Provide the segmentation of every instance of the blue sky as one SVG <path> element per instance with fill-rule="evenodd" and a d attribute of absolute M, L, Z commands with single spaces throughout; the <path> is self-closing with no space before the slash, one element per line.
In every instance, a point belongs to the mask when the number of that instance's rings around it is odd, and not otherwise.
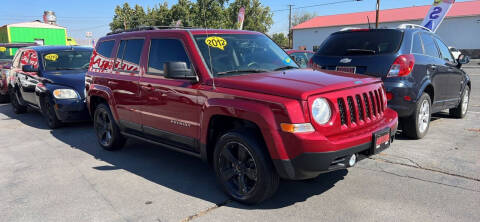
<path fill-rule="evenodd" d="M 78 39 L 83 39 L 87 31 L 93 32 L 95 39 L 104 35 L 110 30 L 108 25 L 111 21 L 115 6 L 127 2 L 132 5 L 139 4 L 145 8 L 163 2 L 163 0 L 126 0 L 122 1 L 110 0 L 85 0 L 75 1 L 53 0 L 3 0 L 0 9 L 0 26 L 6 24 L 30 21 L 38 19 L 42 20 L 43 11 L 48 10 L 56 11 L 58 24 L 68 28 L 69 35 Z M 319 15 L 327 15 L 374 10 L 375 8 L 376 0 L 365 0 L 358 2 L 353 1 L 342 3 L 294 10 L 293 13 L 298 12 L 310 12 Z M 270 7 L 272 11 L 286 9 L 288 4 L 293 4 L 298 7 L 342 1 L 343 0 L 261 0 L 261 3 Z M 381 5 L 381 9 L 385 9 L 426 5 L 432 4 L 433 0 L 382 0 Z M 288 10 L 275 12 L 273 17 L 274 23 L 269 33 L 283 32 L 287 32 L 288 28 Z M 166 0 L 170 5 L 175 4 L 178 0 Z M 467 0 L 457 0 L 457 2 L 465 1 Z"/>

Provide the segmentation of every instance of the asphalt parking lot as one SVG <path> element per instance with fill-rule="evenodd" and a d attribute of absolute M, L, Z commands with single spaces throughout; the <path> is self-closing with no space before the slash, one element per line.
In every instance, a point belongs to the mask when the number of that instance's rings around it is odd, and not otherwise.
<path fill-rule="evenodd" d="M 387 151 L 360 162 L 353 168 L 321 175 L 318 179 L 307 181 L 282 181 L 276 196 L 259 206 L 245 206 L 231 201 L 220 190 L 215 181 L 213 171 L 199 159 L 136 141 L 130 141 L 123 150 L 116 152 L 102 151 L 97 144 L 93 129 L 89 123 L 75 124 L 53 131 L 48 129 L 39 113 L 31 112 L 21 115 L 14 115 L 9 104 L 0 104 L 0 221 L 250 221 L 480 221 L 480 89 L 480 69 L 468 68 L 467 72 L 471 75 L 473 83 L 469 114 L 462 120 L 450 118 L 444 113 L 434 115 L 429 133 L 424 139 L 417 141 L 399 137 Z"/>

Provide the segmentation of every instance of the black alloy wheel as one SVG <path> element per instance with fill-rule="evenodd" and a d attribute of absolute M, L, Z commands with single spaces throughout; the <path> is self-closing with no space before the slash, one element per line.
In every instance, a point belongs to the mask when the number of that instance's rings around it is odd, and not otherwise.
<path fill-rule="evenodd" d="M 252 156 L 244 145 L 238 142 L 232 141 L 225 145 L 225 147 L 220 154 L 218 162 L 219 166 L 218 166 L 221 173 L 223 182 L 227 185 L 227 188 L 230 193 L 239 198 L 247 195 L 251 193 L 257 183 L 258 177 L 257 179 L 258 171 L 255 162 Z"/>
<path fill-rule="evenodd" d="M 97 139 L 99 143 L 104 149 L 109 150 L 117 150 L 122 148 L 125 142 L 124 137 L 120 133 L 120 131 L 114 120 L 109 108 L 104 104 L 100 104 L 95 108 L 94 119 L 94 127 L 96 131 Z"/>
<path fill-rule="evenodd" d="M 252 133 L 251 129 L 240 129 L 233 130 L 222 135 L 218 140 L 215 147 L 214 156 L 214 167 L 218 181 L 225 192 L 235 200 L 245 204 L 257 204 L 271 197 L 275 193 L 278 188 L 280 179 L 274 167 L 271 158 L 263 141 L 258 135 L 258 133 Z"/>

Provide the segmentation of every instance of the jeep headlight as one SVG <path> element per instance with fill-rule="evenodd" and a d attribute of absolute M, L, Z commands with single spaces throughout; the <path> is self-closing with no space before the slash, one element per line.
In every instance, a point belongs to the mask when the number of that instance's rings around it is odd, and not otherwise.
<path fill-rule="evenodd" d="M 57 89 L 53 91 L 53 94 L 56 99 L 75 99 L 79 98 L 78 94 L 75 90 L 69 89 Z"/>
<path fill-rule="evenodd" d="M 323 98 L 319 98 L 315 99 L 312 105 L 312 114 L 313 118 L 317 123 L 322 125 L 327 123 L 330 121 L 331 115 L 331 109 L 329 104 L 327 100 Z"/>

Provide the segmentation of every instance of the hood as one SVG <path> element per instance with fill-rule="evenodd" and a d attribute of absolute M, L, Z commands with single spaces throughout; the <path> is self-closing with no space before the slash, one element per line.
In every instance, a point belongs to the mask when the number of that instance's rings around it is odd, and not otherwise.
<path fill-rule="evenodd" d="M 318 71 L 310 69 L 297 69 L 295 70 L 290 70 L 266 73 L 259 73 L 244 75 L 227 77 L 215 78 L 215 86 L 220 87 L 243 90 L 297 99 L 306 100 L 311 95 L 340 90 L 353 87 L 357 87 L 382 81 L 380 79 L 362 75 L 345 73 L 333 71 L 325 71 L 327 70 Z"/>
<path fill-rule="evenodd" d="M 52 81 L 54 85 L 59 85 L 64 86 L 75 89 L 80 95 L 82 99 L 85 98 L 84 92 L 85 86 L 85 78 L 86 70 L 72 70 L 72 71 L 50 72 L 44 73 L 43 77 Z"/>

